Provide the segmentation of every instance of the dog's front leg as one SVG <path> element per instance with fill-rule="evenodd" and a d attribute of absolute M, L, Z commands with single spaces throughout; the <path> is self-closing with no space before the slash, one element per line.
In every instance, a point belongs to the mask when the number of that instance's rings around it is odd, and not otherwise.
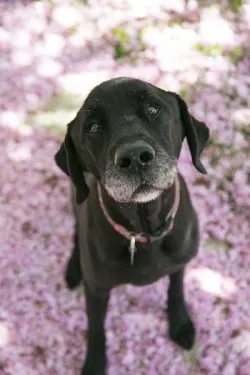
<path fill-rule="evenodd" d="M 93 294 L 85 285 L 85 291 L 86 305 L 88 321 L 88 337 L 87 354 L 86 358 L 81 375 L 106 375 L 106 359 L 105 336 L 104 325 L 107 309 L 109 297 L 109 292 L 105 292 L 104 294 Z"/>
<path fill-rule="evenodd" d="M 74 289 L 79 286 L 82 280 L 82 274 L 80 260 L 80 255 L 79 240 L 77 232 L 75 228 L 74 241 L 74 245 L 72 251 L 71 256 L 68 262 L 66 270 L 65 279 L 67 285 L 69 289 Z"/>
<path fill-rule="evenodd" d="M 178 271 L 170 275 L 170 281 L 168 293 L 168 304 L 167 311 L 169 323 L 169 332 L 170 338 L 184 349 L 190 350 L 194 344 L 195 338 L 195 329 L 191 319 L 187 311 L 184 296 L 183 284 L 184 272 L 184 267 Z"/>

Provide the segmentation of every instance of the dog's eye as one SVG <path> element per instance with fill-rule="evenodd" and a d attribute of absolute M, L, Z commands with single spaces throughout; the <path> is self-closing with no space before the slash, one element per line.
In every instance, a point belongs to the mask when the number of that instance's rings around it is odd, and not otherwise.
<path fill-rule="evenodd" d="M 150 116 L 154 116 L 157 115 L 160 109 L 160 108 L 154 105 L 149 105 L 147 108 L 147 112 Z"/>
<path fill-rule="evenodd" d="M 99 125 L 100 124 L 95 123 L 91 124 L 88 128 L 87 131 L 89 134 L 98 134 L 101 130 L 101 126 Z"/>

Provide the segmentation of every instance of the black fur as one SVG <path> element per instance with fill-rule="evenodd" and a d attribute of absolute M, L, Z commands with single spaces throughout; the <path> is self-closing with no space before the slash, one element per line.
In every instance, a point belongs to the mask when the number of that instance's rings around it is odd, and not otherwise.
<path fill-rule="evenodd" d="M 76 117 L 69 125 L 65 140 L 55 157 L 57 165 L 71 178 L 73 185 L 73 201 L 76 219 L 75 245 L 66 272 L 66 282 L 70 288 L 75 288 L 82 280 L 85 290 L 89 327 L 87 356 L 81 375 L 106 375 L 106 363 L 104 321 L 111 289 L 121 284 L 147 285 L 169 274 L 170 280 L 168 299 L 167 314 L 169 321 L 169 334 L 172 340 L 185 349 L 189 349 L 193 346 L 195 338 L 195 329 L 186 307 L 183 290 L 183 281 L 185 265 L 197 254 L 199 239 L 198 221 L 183 178 L 179 174 L 180 188 L 180 202 L 173 229 L 167 236 L 158 241 L 144 245 L 138 244 L 133 268 L 130 263 L 129 242 L 115 231 L 107 221 L 100 206 L 97 193 L 97 181 L 101 182 L 102 193 L 106 208 L 113 219 L 131 231 L 152 233 L 163 224 L 166 215 L 172 207 L 175 190 L 173 172 L 180 153 L 183 139 L 187 138 L 194 166 L 202 173 L 207 173 L 200 160 L 200 155 L 209 137 L 209 131 L 205 124 L 190 116 L 186 103 L 176 94 L 164 91 L 143 81 L 125 78 L 118 78 L 103 83 L 92 90 Z M 116 162 L 121 149 L 128 154 L 125 168 Z M 154 150 L 149 160 L 147 150 Z M 150 195 L 153 200 L 145 202 Z M 96 131 L 91 133 L 92 128 Z"/>

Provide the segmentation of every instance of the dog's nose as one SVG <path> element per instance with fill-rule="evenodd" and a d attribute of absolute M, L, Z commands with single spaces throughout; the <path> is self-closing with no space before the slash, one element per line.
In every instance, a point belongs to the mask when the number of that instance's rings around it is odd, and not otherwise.
<path fill-rule="evenodd" d="M 119 166 L 122 169 L 127 169 L 133 166 L 140 167 L 149 165 L 155 157 L 155 152 L 152 146 L 147 143 L 143 141 L 138 141 L 132 144 L 122 145 L 117 151 L 115 158 L 115 164 Z"/>

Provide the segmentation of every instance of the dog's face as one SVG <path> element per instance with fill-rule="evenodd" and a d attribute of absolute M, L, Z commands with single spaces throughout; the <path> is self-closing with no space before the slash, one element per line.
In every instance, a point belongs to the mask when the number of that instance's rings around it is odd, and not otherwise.
<path fill-rule="evenodd" d="M 87 194 L 87 187 L 84 180 L 83 170 L 89 171 L 102 183 L 109 195 L 119 202 L 146 202 L 156 198 L 173 184 L 177 170 L 177 162 L 181 149 L 183 138 L 187 137 L 194 165 L 201 172 L 205 174 L 205 170 L 200 161 L 199 156 L 210 134 L 205 124 L 194 119 L 189 113 L 185 102 L 176 94 L 164 91 L 148 83 L 139 80 L 126 78 L 118 78 L 104 82 L 93 89 L 88 96 L 76 117 L 68 126 L 68 130 L 64 143 L 56 155 L 56 162 L 63 171 L 70 176 L 77 189 L 78 201 L 83 201 Z"/>
<path fill-rule="evenodd" d="M 164 190 L 173 184 L 176 171 L 177 159 L 179 155 L 184 134 L 181 126 L 176 126 L 180 121 L 177 101 L 170 94 L 163 101 L 155 89 L 148 84 L 139 81 L 123 79 L 103 83 L 92 91 L 86 100 L 82 109 L 79 114 L 79 119 L 72 129 L 72 137 L 79 156 L 89 169 L 93 170 L 92 165 L 98 172 L 99 178 L 109 194 L 117 201 L 133 202 L 142 202 L 154 199 Z"/>

